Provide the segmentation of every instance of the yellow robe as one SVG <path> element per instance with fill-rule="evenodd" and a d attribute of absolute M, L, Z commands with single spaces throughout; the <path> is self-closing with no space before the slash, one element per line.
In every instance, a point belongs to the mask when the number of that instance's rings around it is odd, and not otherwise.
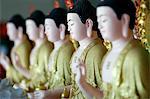
<path fill-rule="evenodd" d="M 45 39 L 44 41 L 40 46 L 35 52 L 34 55 L 30 56 L 31 59 L 32 57 L 33 62 L 30 67 L 31 78 L 29 82 L 27 84 L 28 88 L 30 86 L 31 89 L 33 89 L 37 88 L 42 89 L 44 88 L 44 84 L 45 84 L 47 80 L 46 77 L 46 68 L 48 63 L 48 59 L 51 52 L 53 48 L 53 44 L 49 42 L 49 41 Z"/>
<path fill-rule="evenodd" d="M 94 87 L 97 88 L 101 88 L 102 82 L 101 73 L 100 75 L 101 67 L 101 61 L 103 57 L 106 52 L 106 48 L 105 48 L 100 40 L 97 39 L 93 41 L 86 47 L 88 48 L 85 48 L 83 53 L 81 54 L 80 61 L 81 60 L 85 63 L 86 67 L 86 74 L 87 72 L 86 76 L 87 75 L 86 79 L 87 83 L 88 83 Z M 73 96 L 70 98 L 75 99 L 86 99 L 86 97 L 82 93 L 79 88 L 77 84 L 75 82 L 75 77 L 73 74 L 72 77 L 73 79 L 72 80 Z M 75 53 L 72 59 L 72 61 L 74 61 L 79 60 L 79 59 L 74 56 L 76 56 Z"/>
<path fill-rule="evenodd" d="M 49 59 L 52 64 L 49 64 L 51 68 L 50 71 L 48 68 L 47 71 L 49 85 L 48 83 L 49 86 L 47 87 L 50 89 L 54 89 L 60 87 L 66 86 L 71 84 L 71 76 L 70 61 L 73 53 L 75 49 L 74 50 L 73 44 L 69 41 L 68 41 L 60 47 L 56 52 L 51 54 Z"/>
<path fill-rule="evenodd" d="M 28 65 L 29 67 L 29 57 L 31 50 L 32 47 L 30 43 L 27 39 L 28 38 L 25 38 L 22 43 L 12 49 L 11 53 L 11 57 L 12 65 L 11 67 L 10 65 L 6 73 L 6 77 L 10 79 L 15 83 L 19 83 L 24 79 L 25 79 L 23 75 L 13 67 L 14 65 L 14 53 L 17 53 L 20 59 L 20 61 L 23 66 L 23 68 L 29 69 Z"/>
<path fill-rule="evenodd" d="M 123 50 L 120 54 L 117 61 L 115 62 L 114 67 L 112 71 L 113 79 L 111 83 L 103 83 L 104 97 L 104 99 L 149 99 L 150 97 L 150 65 L 149 63 L 150 59 L 147 57 L 149 57 L 149 53 L 141 46 L 139 41 L 133 40 L 128 43 L 128 44 Z"/>

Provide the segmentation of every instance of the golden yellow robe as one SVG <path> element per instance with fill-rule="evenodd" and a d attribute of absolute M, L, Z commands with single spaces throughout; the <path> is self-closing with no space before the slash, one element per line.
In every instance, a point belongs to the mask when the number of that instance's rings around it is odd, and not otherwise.
<path fill-rule="evenodd" d="M 81 54 L 80 61 L 81 60 L 85 63 L 86 67 L 86 75 L 87 75 L 86 79 L 87 83 L 88 83 L 94 87 L 96 88 L 100 88 L 101 89 L 102 82 L 101 73 L 100 75 L 101 67 L 101 61 L 103 57 L 106 52 L 106 48 L 105 48 L 100 40 L 96 39 L 90 43 L 87 47 L 88 48 L 85 48 L 83 53 Z M 75 99 L 86 99 L 86 97 L 84 95 L 80 90 L 78 86 L 75 82 L 75 77 L 73 74 L 72 77 L 73 78 L 72 81 L 73 92 L 73 96 L 70 98 Z M 72 59 L 72 61 L 74 61 L 79 60 L 79 59 L 74 56 L 76 56 L 75 53 Z"/>
<path fill-rule="evenodd" d="M 19 57 L 21 63 L 23 67 L 24 68 L 29 69 L 28 65 L 29 67 L 29 58 L 32 46 L 31 45 L 28 39 L 26 38 L 25 38 L 22 43 L 17 46 L 13 48 L 12 47 L 11 56 L 12 66 L 9 66 L 9 67 L 6 73 L 6 77 L 10 79 L 15 83 L 19 83 L 24 79 L 25 79 L 23 75 L 18 71 L 14 68 L 14 53 L 18 53 L 17 54 Z"/>
<path fill-rule="evenodd" d="M 112 69 L 113 78 L 112 82 L 108 84 L 109 83 L 103 83 L 104 97 L 104 99 L 149 99 L 150 97 L 150 66 L 149 61 L 150 61 L 149 57 L 149 53 L 141 46 L 139 41 L 135 40 L 133 40 L 128 43 L 128 44 L 123 50 L 120 54 L 117 61 L 115 62 L 113 70 Z"/>
<path fill-rule="evenodd" d="M 69 85 L 71 84 L 71 74 L 70 61 L 73 53 L 75 49 L 73 46 L 73 44 L 69 41 L 68 41 L 64 43 L 56 52 L 51 54 L 49 59 L 52 63 L 50 67 L 51 67 L 49 71 L 49 69 L 47 69 L 48 81 L 49 85 L 48 83 L 48 89 L 53 89 Z"/>
<path fill-rule="evenodd" d="M 51 43 L 46 39 L 45 39 L 40 46 L 30 58 L 32 58 L 33 62 L 30 66 L 31 79 L 30 80 L 27 84 L 28 88 L 30 86 L 31 89 L 33 89 L 37 88 L 42 89 L 44 88 L 44 84 L 45 84 L 47 80 L 46 77 L 46 68 L 48 63 L 48 59 L 51 52 L 53 48 L 53 44 Z"/>

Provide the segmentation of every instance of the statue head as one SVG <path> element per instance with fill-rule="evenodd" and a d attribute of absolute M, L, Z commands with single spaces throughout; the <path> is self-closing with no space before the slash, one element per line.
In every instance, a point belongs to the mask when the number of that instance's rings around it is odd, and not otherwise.
<path fill-rule="evenodd" d="M 44 38 L 44 22 L 45 16 L 42 11 L 37 10 L 32 13 L 31 14 L 26 20 L 26 30 L 29 37 L 29 39 L 34 41 L 39 38 Z"/>
<path fill-rule="evenodd" d="M 98 27 L 101 33 L 103 38 L 106 40 L 113 41 L 122 38 L 129 38 L 131 36 L 128 31 L 133 29 L 134 28 L 135 18 L 136 9 L 133 2 L 130 0 L 100 0 L 98 5 L 97 8 L 97 13 Z"/>
<path fill-rule="evenodd" d="M 78 41 L 79 41 L 87 37 L 91 37 L 92 35 L 92 30 L 98 31 L 97 30 L 97 21 L 96 12 L 96 8 L 94 8 L 88 0 L 78 0 L 76 4 L 73 7 L 73 8 L 68 11 L 67 16 L 68 27 L 68 31 L 70 31 L 70 33 L 73 39 L 77 40 Z"/>
<path fill-rule="evenodd" d="M 15 41 L 16 39 L 20 39 L 24 36 L 22 35 L 25 34 L 25 21 L 23 17 L 21 15 L 17 14 L 13 16 L 12 16 L 7 23 L 7 34 L 10 40 Z"/>
<path fill-rule="evenodd" d="M 49 41 L 54 42 L 56 41 L 65 39 L 66 28 L 67 20 L 67 15 L 66 17 L 67 11 L 65 9 L 61 8 L 56 8 L 52 10 L 49 15 L 46 16 L 45 21 L 45 32 Z"/>

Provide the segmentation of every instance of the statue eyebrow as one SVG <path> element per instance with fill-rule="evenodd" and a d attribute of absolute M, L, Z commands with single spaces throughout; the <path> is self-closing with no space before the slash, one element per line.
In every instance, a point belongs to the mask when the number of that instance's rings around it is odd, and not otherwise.
<path fill-rule="evenodd" d="M 72 21 L 72 19 L 69 19 L 68 22 Z"/>
<path fill-rule="evenodd" d="M 43 25 L 47 26 L 49 24 L 46 23 Z"/>
<path fill-rule="evenodd" d="M 97 17 L 101 17 L 106 15 L 100 15 Z"/>

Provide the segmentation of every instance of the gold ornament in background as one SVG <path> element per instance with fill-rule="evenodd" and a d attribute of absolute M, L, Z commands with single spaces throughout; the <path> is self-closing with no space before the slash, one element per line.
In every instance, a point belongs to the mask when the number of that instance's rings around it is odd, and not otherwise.
<path fill-rule="evenodd" d="M 150 24 L 149 26 L 150 22 L 149 24 L 150 21 L 148 7 L 146 6 L 146 2 L 148 1 L 142 0 L 137 0 L 135 1 L 136 7 L 136 15 L 135 28 L 135 32 L 134 34 L 136 35 L 137 39 L 140 39 L 144 47 L 150 52 L 150 30 L 149 32 L 150 28 Z"/>
<path fill-rule="evenodd" d="M 146 3 L 148 9 L 150 12 L 150 0 L 147 0 Z"/>
<path fill-rule="evenodd" d="M 148 41 L 147 46 L 150 53 L 150 9 L 146 11 L 148 12 L 147 13 L 145 22 L 145 26 L 146 34 L 147 41 L 147 43 Z M 149 5 L 149 7 L 150 7 L 150 6 Z"/>

